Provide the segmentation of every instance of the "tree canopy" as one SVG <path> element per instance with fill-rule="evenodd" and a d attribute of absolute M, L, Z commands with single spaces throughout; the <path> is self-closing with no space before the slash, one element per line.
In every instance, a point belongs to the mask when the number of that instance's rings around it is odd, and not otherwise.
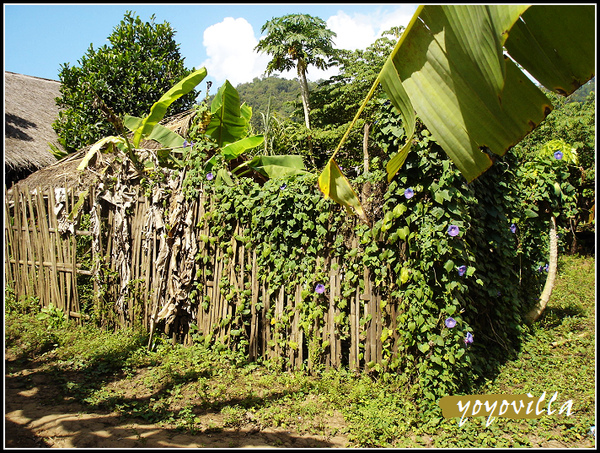
<path fill-rule="evenodd" d="M 61 83 L 61 97 L 57 98 L 57 103 L 62 109 L 57 120 L 53 125 L 63 146 L 71 152 L 93 143 L 101 138 L 119 133 L 107 118 L 108 111 L 120 117 L 125 114 L 140 115 L 148 111 L 161 94 L 178 81 L 192 72 L 184 67 L 184 58 L 180 55 L 179 47 L 174 38 L 175 32 L 167 21 L 157 25 L 154 14 L 147 23 L 128 10 L 123 19 L 108 38 L 109 43 L 95 49 L 91 43 L 85 55 L 78 62 L 80 66 L 72 66 L 68 63 L 62 64 L 59 76 Z M 198 95 L 195 91 L 180 99 L 170 107 L 169 115 L 189 109 Z"/>

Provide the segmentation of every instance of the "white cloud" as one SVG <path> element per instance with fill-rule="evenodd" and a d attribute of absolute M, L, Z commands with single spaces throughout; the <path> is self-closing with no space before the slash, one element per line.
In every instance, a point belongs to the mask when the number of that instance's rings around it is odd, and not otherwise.
<path fill-rule="evenodd" d="M 368 14 L 362 14 L 356 13 L 349 15 L 341 10 L 335 15 L 330 17 L 327 21 L 328 28 L 337 34 L 335 41 L 335 48 L 351 50 L 365 49 L 374 42 L 377 38 L 381 37 L 383 32 L 388 30 L 394 26 L 407 26 L 413 14 L 416 9 L 416 5 L 402 5 L 393 10 L 383 9 L 379 8 Z"/>
<path fill-rule="evenodd" d="M 208 27 L 204 32 L 203 41 L 208 59 L 197 67 L 206 67 L 209 76 L 220 82 L 219 86 L 227 79 L 234 86 L 240 83 L 249 82 L 255 77 L 261 76 L 264 71 L 269 60 L 269 56 L 260 54 L 254 51 L 254 47 L 258 44 L 258 40 L 255 36 L 252 25 L 243 18 L 237 18 L 227 17 L 221 22 Z"/>
<path fill-rule="evenodd" d="M 330 17 L 327 21 L 327 27 L 337 35 L 334 39 L 335 48 L 349 50 L 364 49 L 374 42 L 377 38 L 374 26 L 370 17 L 357 14 L 352 17 L 340 10 L 337 15 Z"/>
<path fill-rule="evenodd" d="M 378 15 L 378 38 L 384 32 L 395 26 L 402 26 L 406 27 L 409 23 L 418 5 L 403 5 L 393 11 L 379 12 Z"/>
<path fill-rule="evenodd" d="M 369 14 L 363 14 L 355 13 L 350 15 L 341 10 L 335 15 L 330 17 L 327 21 L 327 27 L 337 35 L 334 41 L 334 46 L 339 49 L 354 50 L 360 49 L 364 50 L 382 36 L 382 33 L 388 30 L 394 26 L 407 26 L 416 9 L 416 5 L 402 5 L 392 11 L 379 9 L 374 10 Z M 331 68 L 325 71 L 315 70 L 310 74 L 311 80 L 316 80 L 320 78 L 326 79 L 338 73 L 337 68 Z"/>

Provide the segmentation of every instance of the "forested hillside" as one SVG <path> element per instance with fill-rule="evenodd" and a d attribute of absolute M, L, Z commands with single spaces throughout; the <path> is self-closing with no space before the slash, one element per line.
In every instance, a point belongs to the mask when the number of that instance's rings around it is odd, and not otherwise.
<path fill-rule="evenodd" d="M 263 116 L 261 114 L 266 115 L 269 110 L 271 114 L 275 114 L 280 118 L 286 118 L 295 119 L 301 121 L 302 117 L 300 95 L 300 88 L 299 83 L 295 80 L 290 80 L 274 76 L 260 78 L 256 77 L 250 82 L 239 84 L 236 88 L 239 94 L 241 102 L 245 102 L 252 107 L 253 111 L 252 124 L 254 128 L 259 128 L 261 124 Z M 294 113 L 298 109 L 298 113 Z"/>
<path fill-rule="evenodd" d="M 595 77 L 588 82 L 582 86 L 571 95 L 567 99 L 568 102 L 584 102 L 588 96 L 591 92 L 595 92 Z"/>

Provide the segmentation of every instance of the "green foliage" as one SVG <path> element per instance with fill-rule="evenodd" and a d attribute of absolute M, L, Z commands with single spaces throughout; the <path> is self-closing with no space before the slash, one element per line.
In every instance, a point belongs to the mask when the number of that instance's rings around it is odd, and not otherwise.
<path fill-rule="evenodd" d="M 251 160 L 242 165 L 268 178 L 284 178 L 288 176 L 293 176 L 307 173 L 301 156 L 289 155 L 282 156 L 256 156 Z"/>
<path fill-rule="evenodd" d="M 324 127 L 343 124 L 349 124 L 377 77 L 381 68 L 394 47 L 396 41 L 388 36 L 399 37 L 402 31 L 393 29 L 386 32 L 365 50 L 339 51 L 333 60 L 333 64 L 339 67 L 339 74 L 319 83 L 317 89 L 311 93 L 311 123 L 316 127 Z M 377 108 L 374 101 L 369 109 L 363 114 L 367 119 Z"/>
<path fill-rule="evenodd" d="M 581 101 L 566 100 L 555 95 L 547 94 L 552 97 L 555 108 L 542 123 L 527 136 L 513 149 L 523 162 L 535 160 L 545 146 L 549 143 L 563 143 L 573 150 L 577 158 L 576 162 L 569 162 L 564 171 L 568 171 L 569 175 L 562 175 L 568 178 L 575 191 L 575 201 L 579 212 L 570 226 L 570 230 L 577 231 L 584 228 L 584 224 L 589 222 L 590 212 L 595 204 L 595 162 L 596 158 L 595 129 L 595 95 L 593 92 Z M 552 187 L 548 187 L 552 193 Z"/>
<path fill-rule="evenodd" d="M 213 139 L 219 147 L 223 147 L 247 136 L 249 132 L 249 121 L 252 115 L 252 109 L 246 104 L 240 104 L 239 95 L 236 89 L 227 81 L 219 89 L 211 104 L 211 117 L 210 121 L 206 127 L 205 133 Z"/>
<path fill-rule="evenodd" d="M 68 153 L 60 149 L 52 143 L 48 142 L 49 150 L 56 159 L 59 160 L 68 155 Z"/>
<path fill-rule="evenodd" d="M 574 92 L 568 97 L 568 102 L 584 102 L 589 96 L 593 91 L 595 94 L 595 77 L 583 85 Z"/>
<path fill-rule="evenodd" d="M 390 29 L 365 50 L 339 51 L 332 62 L 339 67 L 339 74 L 319 83 L 318 87 L 311 93 L 311 122 L 314 139 L 314 151 L 318 168 L 324 165 L 326 160 L 346 132 L 356 112 L 366 97 L 386 59 L 394 48 L 395 41 L 388 36 L 398 38 L 402 32 L 403 27 Z M 353 175 L 351 168 L 363 165 L 362 153 L 356 151 L 362 148 L 364 123 L 372 125 L 379 110 L 386 97 L 380 87 L 361 115 L 361 119 L 352 130 L 341 149 L 336 156 L 336 161 Z M 372 157 L 381 153 L 376 145 L 370 147 Z"/>
<path fill-rule="evenodd" d="M 581 166 L 590 173 L 589 177 L 594 178 L 595 158 L 595 93 L 591 92 L 583 101 L 569 101 L 562 97 L 548 93 L 555 107 L 545 120 L 519 143 L 515 147 L 515 151 L 521 155 L 527 155 L 536 154 L 544 144 L 553 140 L 561 140 L 574 148 Z"/>
<path fill-rule="evenodd" d="M 328 65 L 328 59 L 335 54 L 332 40 L 336 35 L 327 28 L 326 22 L 319 18 L 304 14 L 292 14 L 268 20 L 261 29 L 261 33 L 266 33 L 265 37 L 260 40 L 256 47 L 257 51 L 266 53 L 274 57 L 267 65 L 267 74 L 274 72 L 285 71 L 296 68 L 299 74 L 306 71 L 307 66 L 313 65 L 320 69 L 325 69 Z"/>
<path fill-rule="evenodd" d="M 383 67 L 378 78 L 391 99 L 401 112 L 407 127 L 412 128 L 415 111 L 468 181 L 475 180 L 492 165 L 491 155 L 501 156 L 547 116 L 551 109 L 548 99 L 512 61 L 518 62 L 548 89 L 564 95 L 570 94 L 594 76 L 594 24 L 591 7 L 498 5 L 467 6 L 455 5 L 423 5 L 418 7 L 410 23 Z M 388 170 L 390 179 L 398 168 L 394 166 Z M 510 54 L 512 58 L 503 58 L 503 52 Z M 569 46 L 572 41 L 579 43 L 576 47 Z"/>
<path fill-rule="evenodd" d="M 142 139 L 152 136 L 152 135 L 158 124 L 164 117 L 169 107 L 180 98 L 193 91 L 196 86 L 205 78 L 207 73 L 205 68 L 201 68 L 185 77 L 162 95 L 160 99 L 153 104 L 148 115 L 142 121 L 139 127 L 134 130 L 133 146 L 138 148 Z"/>
<path fill-rule="evenodd" d="M 62 110 L 53 126 L 57 133 L 61 144 L 71 153 L 106 136 L 114 135 L 121 132 L 106 118 L 112 114 L 119 116 L 126 114 L 139 116 L 149 111 L 156 100 L 176 82 L 190 73 L 184 66 L 178 45 L 174 39 L 174 31 L 167 21 L 156 25 L 153 15 L 149 22 L 145 22 L 129 11 L 108 38 L 109 43 L 95 50 L 91 44 L 84 56 L 78 61 L 79 66 L 62 65 L 59 75 L 61 83 L 61 96 L 56 100 Z M 189 109 L 196 96 L 196 92 L 191 92 L 172 105 L 167 113 L 174 114 Z"/>
<path fill-rule="evenodd" d="M 52 321 L 56 321 L 56 328 L 50 328 L 49 313 L 40 312 L 39 298 L 30 296 L 16 299 L 11 282 L 7 282 L 5 289 L 5 302 L 4 306 L 5 320 L 5 348 L 17 359 L 29 359 L 52 349 L 56 347 L 59 335 L 59 329 L 65 325 L 58 312 Z"/>
<path fill-rule="evenodd" d="M 563 218 L 572 218 L 577 214 L 576 207 L 576 188 L 569 182 L 573 179 L 570 172 L 577 172 L 576 157 L 571 148 L 562 141 L 556 140 L 545 144 L 534 159 L 524 162 L 517 170 L 520 181 L 524 188 L 523 197 L 525 208 L 529 217 L 552 214 L 557 217 L 561 216 L 561 211 Z"/>
<path fill-rule="evenodd" d="M 65 313 L 60 309 L 56 307 L 52 304 L 47 307 L 42 308 L 40 313 L 36 317 L 37 319 L 42 321 L 46 323 L 48 330 L 58 329 L 64 327 L 67 321 Z"/>
<path fill-rule="evenodd" d="M 261 33 L 267 32 L 254 49 L 272 56 L 272 60 L 267 65 L 266 71 L 267 75 L 274 72 L 285 71 L 296 68 L 299 79 L 306 128 L 310 130 L 310 112 L 309 89 L 307 78 L 308 66 L 315 66 L 319 69 L 325 69 L 330 66 L 330 60 L 336 53 L 333 44 L 333 38 L 337 35 L 327 28 L 327 23 L 320 18 L 304 14 L 291 14 L 271 19 L 265 23 L 261 29 Z"/>
<path fill-rule="evenodd" d="M 261 115 L 267 115 L 269 112 L 281 120 L 290 119 L 298 122 L 302 118 L 295 114 L 296 106 L 299 101 L 300 89 L 297 81 L 281 78 L 276 75 L 266 77 L 254 78 L 252 82 L 243 83 L 236 86 L 241 101 L 251 106 L 255 113 L 251 121 L 252 126 L 255 130 L 262 131 L 264 126 Z"/>

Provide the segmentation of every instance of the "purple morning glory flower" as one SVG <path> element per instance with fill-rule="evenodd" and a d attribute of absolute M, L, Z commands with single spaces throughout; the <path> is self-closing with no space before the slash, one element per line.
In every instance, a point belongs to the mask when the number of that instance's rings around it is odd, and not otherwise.
<path fill-rule="evenodd" d="M 183 146 L 184 148 L 188 146 L 193 147 L 194 143 L 192 142 L 188 142 L 186 139 L 183 144 Z"/>
<path fill-rule="evenodd" d="M 549 264 L 546 264 L 543 269 L 544 271 L 548 272 L 549 270 Z"/>
<path fill-rule="evenodd" d="M 457 269 L 459 276 L 463 276 L 466 272 L 467 271 L 467 267 L 466 265 L 462 265 L 457 268 Z"/>
<path fill-rule="evenodd" d="M 284 190 L 287 186 L 284 182 L 280 187 L 280 190 Z"/>
<path fill-rule="evenodd" d="M 459 227 L 455 225 L 450 225 L 447 232 L 450 236 L 454 237 L 458 235 L 460 231 Z"/>
<path fill-rule="evenodd" d="M 412 198 L 414 195 L 414 190 L 411 188 L 407 188 L 404 193 L 405 198 L 408 199 Z"/>
<path fill-rule="evenodd" d="M 316 285 L 315 290 L 316 293 L 320 294 L 324 293 L 325 289 L 325 286 L 322 284 L 320 283 Z"/>
<path fill-rule="evenodd" d="M 517 229 L 517 226 L 513 223 L 512 225 L 511 223 L 510 229 L 512 233 L 516 233 Z"/>
<path fill-rule="evenodd" d="M 554 154 L 555 159 L 560 160 L 563 158 L 563 153 L 560 151 L 556 151 Z"/>
<path fill-rule="evenodd" d="M 445 321 L 445 326 L 450 329 L 456 326 L 456 321 L 454 318 L 450 317 L 448 317 Z"/>
<path fill-rule="evenodd" d="M 468 345 L 472 344 L 474 340 L 473 335 L 469 332 L 468 332 L 465 339 L 464 340 L 465 344 Z"/>
<path fill-rule="evenodd" d="M 209 172 L 206 176 L 207 180 L 209 180 L 209 181 L 213 179 L 214 177 L 213 173 L 211 172 Z"/>

